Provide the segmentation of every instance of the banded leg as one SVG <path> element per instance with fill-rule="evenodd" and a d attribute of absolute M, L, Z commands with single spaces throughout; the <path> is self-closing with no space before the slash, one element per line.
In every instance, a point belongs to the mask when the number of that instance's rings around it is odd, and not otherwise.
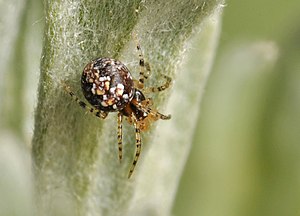
<path fill-rule="evenodd" d="M 169 76 L 163 75 L 163 78 L 167 80 L 166 81 L 163 85 L 156 87 L 150 87 L 145 89 L 144 92 L 146 93 L 150 93 L 150 92 L 152 93 L 159 92 L 163 91 L 171 86 L 172 80 Z"/>
<path fill-rule="evenodd" d="M 96 116 L 96 117 L 104 119 L 107 117 L 108 113 L 102 111 L 98 109 L 90 107 L 84 102 L 79 99 L 71 90 L 69 86 L 64 83 L 63 83 L 65 90 L 72 98 L 75 102 L 79 104 L 79 106 L 86 110 L 87 110 Z"/>
<path fill-rule="evenodd" d="M 156 120 L 159 119 L 166 120 L 171 119 L 171 115 L 165 115 L 160 113 L 160 112 L 153 110 L 149 107 L 142 105 L 144 104 L 136 103 L 135 106 L 140 110 L 148 114 L 152 114 L 150 115 L 154 116 L 155 121 Z"/>
<path fill-rule="evenodd" d="M 134 159 L 128 175 L 128 178 L 130 178 L 134 170 L 139 158 L 141 150 L 141 140 L 140 129 L 137 123 L 136 122 L 137 120 L 135 119 L 134 121 L 136 141 L 136 150 Z"/>
<path fill-rule="evenodd" d="M 137 38 L 137 36 L 134 32 L 133 35 L 133 36 L 136 43 L 136 47 L 138 52 L 139 52 L 139 64 L 140 68 L 139 75 L 138 83 L 137 87 L 140 89 L 143 89 L 144 85 L 144 80 L 148 78 L 148 75 L 150 71 L 150 65 L 144 61 L 143 53 L 142 52 L 141 47 Z M 145 73 L 145 68 L 147 73 L 146 75 Z"/>
<path fill-rule="evenodd" d="M 119 111 L 118 116 L 118 150 L 119 160 L 121 163 L 122 157 L 122 124 L 123 116 Z"/>

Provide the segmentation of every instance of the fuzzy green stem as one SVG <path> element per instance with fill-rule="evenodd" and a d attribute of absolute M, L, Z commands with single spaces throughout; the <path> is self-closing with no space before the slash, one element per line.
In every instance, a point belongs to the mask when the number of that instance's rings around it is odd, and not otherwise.
<path fill-rule="evenodd" d="M 151 212 L 155 215 L 166 215 L 170 212 L 176 189 L 191 141 L 191 137 L 195 124 L 203 87 L 215 52 L 220 19 L 220 7 L 223 1 L 182 1 L 168 0 L 140 2 L 141 1 L 46 1 L 46 24 L 43 57 L 42 59 L 38 106 L 36 111 L 33 150 L 37 188 L 39 215 L 130 215 L 133 208 L 141 214 Z M 161 110 L 167 104 L 167 111 L 173 114 L 173 119 L 169 121 L 161 121 L 153 125 L 150 132 L 143 134 L 143 148 L 142 157 L 131 180 L 126 179 L 131 164 L 134 150 L 134 130 L 128 124 L 124 124 L 124 159 L 120 165 L 117 154 L 117 122 L 115 113 L 110 114 L 105 122 L 85 113 L 64 91 L 61 85 L 61 81 L 67 82 L 78 96 L 83 98 L 80 92 L 80 77 L 83 67 L 92 59 L 105 56 L 116 58 L 127 64 L 134 77 L 137 77 L 138 56 L 135 50 L 135 45 L 131 35 L 134 31 L 138 35 L 146 60 L 151 64 L 152 75 L 149 79 L 149 86 L 160 84 L 160 73 L 170 76 L 174 79 L 174 88 L 158 95 L 153 95 L 154 106 Z M 162 206 L 150 206 L 143 210 L 137 209 L 135 199 L 150 188 L 143 188 L 143 181 L 150 176 L 156 176 L 157 183 L 164 182 L 173 176 L 174 180 L 165 196 L 170 198 L 160 200 L 168 203 L 161 213 L 153 210 Z M 183 151 L 165 152 L 171 155 L 169 163 L 175 162 L 179 158 L 178 169 L 171 169 L 172 175 L 161 172 L 157 173 L 160 163 L 152 163 L 151 154 L 165 154 L 154 148 L 160 145 L 166 151 L 173 147 L 181 147 Z M 189 63 L 189 57 L 194 55 L 193 46 L 204 48 L 199 57 L 199 64 L 190 69 L 189 65 L 198 60 L 191 57 L 192 62 L 186 65 L 188 69 L 182 68 L 185 57 Z M 157 128 L 164 126 L 163 133 Z M 186 124 L 191 124 L 185 128 L 187 133 L 183 131 Z M 148 194 L 151 199 L 158 197 Z M 191 111 L 192 116 L 184 115 Z M 177 142 L 172 139 L 178 137 Z"/>

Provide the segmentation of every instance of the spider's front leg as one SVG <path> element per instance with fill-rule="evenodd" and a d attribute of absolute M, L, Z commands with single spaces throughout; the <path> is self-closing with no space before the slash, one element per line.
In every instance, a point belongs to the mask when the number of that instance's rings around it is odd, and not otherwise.
<path fill-rule="evenodd" d="M 142 50 L 138 39 L 136 34 L 134 33 L 133 32 L 133 37 L 136 43 L 136 47 L 138 52 L 139 60 L 139 78 L 136 82 L 135 85 L 138 89 L 142 89 L 144 88 L 144 84 L 146 78 L 147 79 L 149 75 L 151 70 L 150 67 L 149 63 L 145 62 Z"/>
<path fill-rule="evenodd" d="M 155 87 L 151 87 L 145 88 L 144 92 L 147 93 L 152 93 L 159 92 L 163 91 L 171 86 L 172 82 L 172 80 L 169 76 L 163 75 L 162 75 L 165 80 L 166 80 L 164 84 L 160 86 Z"/>
<path fill-rule="evenodd" d="M 135 135 L 136 139 L 135 137 L 136 149 L 135 156 L 131 167 L 128 175 L 128 178 L 130 178 L 134 170 L 139 158 L 141 151 L 141 137 L 139 125 L 137 123 L 137 119 L 132 115 L 134 127 L 135 127 Z"/>
<path fill-rule="evenodd" d="M 149 97 L 148 99 L 146 99 L 140 103 L 136 102 L 134 102 L 134 104 L 136 107 L 138 109 L 143 112 L 147 114 L 149 116 L 146 118 L 150 118 L 155 121 L 159 119 L 166 120 L 171 119 L 171 115 L 165 115 L 155 110 L 150 107 L 152 105 L 152 101 Z"/>
<path fill-rule="evenodd" d="M 171 78 L 165 75 L 162 75 L 163 77 L 166 81 L 163 85 L 157 87 L 153 87 L 147 88 L 144 90 L 144 83 L 146 79 L 148 79 L 149 76 L 151 72 L 151 68 L 149 63 L 144 60 L 143 52 L 142 52 L 140 44 L 136 34 L 133 34 L 134 39 L 136 43 L 136 47 L 139 54 L 139 64 L 140 68 L 139 73 L 139 78 L 136 82 L 135 80 L 135 85 L 138 89 L 143 90 L 144 93 L 155 92 L 159 92 L 164 90 L 170 87 L 172 80 Z"/>

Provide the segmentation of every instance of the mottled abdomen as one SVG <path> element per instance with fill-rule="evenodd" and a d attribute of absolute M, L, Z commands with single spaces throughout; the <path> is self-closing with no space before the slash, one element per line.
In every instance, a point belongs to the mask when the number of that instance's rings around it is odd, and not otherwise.
<path fill-rule="evenodd" d="M 127 67 L 122 63 L 114 59 L 108 58 L 98 58 L 86 65 L 83 72 L 81 80 L 81 84 L 84 95 L 88 102 L 96 108 L 107 112 L 118 111 L 123 109 L 132 99 L 135 91 L 132 77 Z"/>

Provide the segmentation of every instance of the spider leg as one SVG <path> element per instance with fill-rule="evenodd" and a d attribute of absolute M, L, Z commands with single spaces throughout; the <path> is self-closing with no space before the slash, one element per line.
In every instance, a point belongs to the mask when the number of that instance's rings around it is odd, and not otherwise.
<path fill-rule="evenodd" d="M 163 120 L 167 120 L 171 118 L 171 115 L 165 115 L 159 112 L 154 110 L 149 107 L 145 106 L 144 105 L 140 103 L 136 103 L 135 106 L 140 110 L 148 114 L 149 116 L 149 114 L 153 116 L 155 120 L 161 119 Z"/>
<path fill-rule="evenodd" d="M 137 119 L 134 117 L 133 116 L 134 120 L 135 133 L 136 141 L 136 150 L 134 159 L 128 175 L 128 178 L 130 178 L 134 170 L 139 158 L 141 150 L 141 140 L 140 129 L 137 123 Z"/>
<path fill-rule="evenodd" d="M 75 102 L 79 104 L 79 106 L 86 110 L 87 110 L 96 116 L 96 117 L 104 119 L 107 117 L 108 113 L 102 111 L 98 109 L 90 107 L 84 102 L 79 99 L 71 90 L 70 86 L 69 86 L 65 83 L 63 82 L 64 87 L 66 92 L 72 97 Z"/>
<path fill-rule="evenodd" d="M 163 91 L 171 86 L 172 80 L 169 76 L 163 75 L 162 75 L 165 80 L 166 80 L 164 84 L 160 86 L 156 87 L 150 87 L 145 89 L 144 92 L 147 93 L 152 93 L 159 92 Z"/>
<path fill-rule="evenodd" d="M 140 67 L 139 78 L 136 82 L 135 84 L 138 89 L 143 89 L 144 87 L 145 78 L 146 79 L 148 79 L 148 77 L 151 72 L 150 64 L 147 62 L 145 62 L 141 48 L 140 44 L 138 40 L 137 35 L 133 33 L 133 36 L 136 43 L 136 47 L 138 52 L 139 52 L 139 65 Z M 172 80 L 169 76 L 163 75 L 162 75 L 165 80 L 166 78 L 166 82 L 162 85 L 157 87 L 153 87 L 147 88 L 146 87 L 145 92 L 159 92 L 164 90 L 168 88 L 171 84 Z"/>
<path fill-rule="evenodd" d="M 122 159 L 122 126 L 123 114 L 119 112 L 118 115 L 118 146 L 119 158 L 120 163 Z"/>
<path fill-rule="evenodd" d="M 142 52 L 141 47 L 136 34 L 134 33 L 133 32 L 133 36 L 136 43 L 136 47 L 138 52 L 139 52 L 139 67 L 140 65 L 139 77 L 138 81 L 137 86 L 139 89 L 143 89 L 144 87 L 144 82 L 146 78 L 147 80 L 149 72 L 151 71 L 149 63 L 145 62 L 144 57 Z M 145 70 L 146 68 L 146 72 L 145 74 Z"/>
<path fill-rule="evenodd" d="M 153 102 L 151 98 L 146 98 L 145 100 L 141 101 L 141 105 L 147 107 L 149 107 L 153 105 Z"/>

